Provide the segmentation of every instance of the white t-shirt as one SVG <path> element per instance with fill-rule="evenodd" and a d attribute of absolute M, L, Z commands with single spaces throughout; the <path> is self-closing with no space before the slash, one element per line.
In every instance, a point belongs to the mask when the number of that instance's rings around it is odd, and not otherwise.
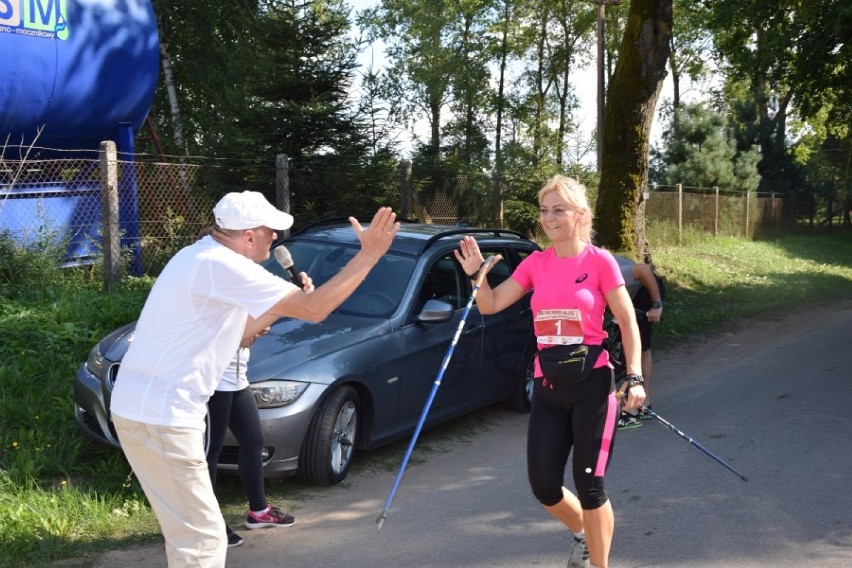
<path fill-rule="evenodd" d="M 299 288 L 270 273 L 251 260 L 218 243 L 208 236 L 181 250 L 170 260 L 155 283 L 145 303 L 136 327 L 135 336 L 120 366 L 110 405 L 111 412 L 126 419 L 157 425 L 202 428 L 208 400 L 238 348 L 248 315 L 257 319 L 283 298 Z"/>
<path fill-rule="evenodd" d="M 247 366 L 250 355 L 250 349 L 241 347 L 228 364 L 216 388 L 217 391 L 239 391 L 249 386 L 249 382 L 247 378 Z"/>

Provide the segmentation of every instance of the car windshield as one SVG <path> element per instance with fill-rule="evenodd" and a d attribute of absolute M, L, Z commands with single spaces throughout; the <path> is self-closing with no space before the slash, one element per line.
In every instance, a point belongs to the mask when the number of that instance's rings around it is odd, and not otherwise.
<path fill-rule="evenodd" d="M 415 259 L 386 253 L 357 289 L 335 312 L 348 315 L 370 317 L 387 317 L 395 312 L 411 279 L 415 264 Z M 306 272 L 312 279 L 315 286 L 321 286 L 342 269 L 360 249 L 336 243 L 327 243 L 299 240 L 284 243 L 293 257 L 293 267 L 299 272 Z M 273 257 L 264 263 L 264 267 L 271 272 L 289 280 L 289 276 Z"/>

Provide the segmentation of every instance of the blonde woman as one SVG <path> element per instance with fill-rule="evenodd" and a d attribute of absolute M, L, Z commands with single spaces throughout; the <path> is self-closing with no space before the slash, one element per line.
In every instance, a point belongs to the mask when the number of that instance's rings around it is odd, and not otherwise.
<path fill-rule="evenodd" d="M 621 327 L 628 376 L 619 391 L 625 395 L 624 409 L 638 409 L 646 395 L 642 386 L 640 344 L 634 310 L 617 263 L 610 253 L 592 244 L 592 215 L 584 186 L 572 178 L 556 175 L 539 192 L 540 224 L 553 245 L 526 258 L 509 278 L 492 290 L 484 281 L 476 300 L 482 314 L 492 314 L 508 307 L 532 291 L 531 304 L 540 355 L 537 361 L 532 408 L 529 421 L 527 451 L 528 473 L 532 491 L 548 513 L 565 525 L 573 535 L 568 567 L 585 566 L 587 557 L 592 568 L 607 568 L 614 527 L 613 511 L 604 486 L 604 476 L 611 458 L 620 408 L 607 352 L 600 347 L 607 335 L 603 329 L 604 310 L 608 305 Z M 475 279 L 484 259 L 474 238 L 465 236 L 455 254 L 467 274 Z M 573 448 L 573 478 L 576 495 L 563 486 L 565 466 Z M 550 369 L 543 373 L 542 365 L 562 351 L 569 353 Z"/>

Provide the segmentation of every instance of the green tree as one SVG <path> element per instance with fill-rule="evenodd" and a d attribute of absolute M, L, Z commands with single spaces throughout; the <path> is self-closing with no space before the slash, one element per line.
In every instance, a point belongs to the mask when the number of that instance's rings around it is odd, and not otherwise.
<path fill-rule="evenodd" d="M 707 63 L 712 51 L 712 36 L 707 25 L 709 10 L 705 4 L 691 0 L 675 0 L 673 4 L 673 32 L 671 38 L 671 46 L 668 64 L 671 75 L 673 94 L 672 105 L 675 110 L 681 105 L 682 82 L 685 77 L 695 82 L 709 73 Z"/>
<path fill-rule="evenodd" d="M 715 187 L 726 190 L 755 191 L 760 183 L 756 165 L 760 155 L 754 149 L 738 153 L 727 115 L 714 111 L 699 103 L 692 103 L 675 110 L 676 119 L 672 124 L 672 129 L 664 133 L 664 146 L 663 161 L 666 166 L 660 181 L 666 185 L 682 184 L 687 186 L 704 188 Z"/>
<path fill-rule="evenodd" d="M 442 0 L 382 0 L 380 5 L 363 13 L 360 20 L 370 37 L 385 41 L 389 65 L 385 72 L 385 90 L 387 99 L 393 102 L 392 117 L 411 126 L 423 117 L 429 122 L 430 135 L 426 150 L 436 164 L 440 153 L 442 116 L 448 102 L 455 61 L 454 52 L 455 46 L 450 43 L 450 29 L 456 20 L 458 13 L 452 5 Z"/>
<path fill-rule="evenodd" d="M 214 156 L 236 136 L 234 119 L 247 95 L 247 83 L 244 78 L 252 75 L 254 45 L 252 41 L 257 26 L 258 0 L 241 0 L 238 4 L 208 0 L 153 0 L 154 11 L 157 16 L 163 66 L 168 73 L 158 85 L 150 114 L 167 154 Z"/>
<path fill-rule="evenodd" d="M 387 201 L 383 186 L 363 175 L 365 165 L 381 163 L 370 159 L 381 157 L 371 145 L 364 122 L 368 117 L 358 115 L 349 95 L 357 66 L 358 44 L 350 36 L 349 10 L 342 0 L 315 0 L 304 2 L 289 0 L 265 0 L 259 18 L 260 25 L 254 41 L 257 45 L 255 74 L 249 78 L 250 87 L 239 138 L 233 142 L 234 156 L 255 156 L 257 165 L 251 169 L 251 180 L 270 188 L 272 179 L 270 168 L 277 154 L 287 154 L 291 159 L 291 202 L 294 212 L 306 218 L 371 211 L 377 202 Z"/>
<path fill-rule="evenodd" d="M 577 63 L 584 64 L 588 62 L 584 49 L 591 39 L 596 20 L 595 12 L 584 8 L 580 2 L 563 1 L 554 11 L 555 29 L 554 33 L 549 39 L 548 59 L 555 89 L 555 101 L 557 109 L 557 126 L 554 152 L 557 167 L 562 170 L 566 154 L 566 145 L 568 138 L 576 129 L 576 125 L 572 119 L 573 111 L 580 106 L 571 81 L 571 72 L 577 67 Z"/>
<path fill-rule="evenodd" d="M 502 227 L 504 223 L 504 206 L 503 202 L 504 172 L 503 141 L 502 134 L 504 113 L 508 103 L 506 93 L 507 68 L 510 56 L 515 52 L 514 46 L 517 35 L 514 14 L 515 4 L 514 0 L 503 0 L 502 8 L 499 17 L 495 22 L 493 32 L 496 40 L 492 45 L 498 64 L 497 90 L 494 94 L 494 102 L 493 107 L 495 115 L 494 144 L 494 174 L 492 179 L 491 202 L 491 221 L 493 226 Z"/>
<path fill-rule="evenodd" d="M 713 30 L 719 58 L 726 71 L 726 97 L 732 104 L 737 119 L 741 124 L 739 134 L 751 133 L 751 139 L 740 138 L 741 146 L 756 144 L 760 146 L 762 158 L 759 166 L 762 179 L 761 189 L 783 191 L 791 189 L 791 161 L 787 153 L 787 124 L 797 86 L 791 81 L 796 58 L 794 38 L 800 33 L 799 6 L 804 0 L 720 0 L 712 3 L 710 24 Z"/>
<path fill-rule="evenodd" d="M 199 185 L 214 195 L 235 188 L 259 190 L 273 197 L 276 155 L 287 154 L 291 159 L 291 209 L 305 221 L 314 216 L 369 211 L 375 202 L 386 203 L 392 176 L 388 163 L 388 151 L 366 136 L 371 115 L 361 114 L 349 97 L 357 62 L 359 42 L 350 37 L 349 9 L 342 0 L 259 0 L 236 3 L 190 2 L 183 0 L 157 0 L 155 7 L 161 26 L 161 40 L 167 47 L 174 74 L 174 88 L 189 154 L 231 159 L 203 170 Z M 159 90 L 153 112 L 165 140 L 174 140 L 166 89 Z"/>

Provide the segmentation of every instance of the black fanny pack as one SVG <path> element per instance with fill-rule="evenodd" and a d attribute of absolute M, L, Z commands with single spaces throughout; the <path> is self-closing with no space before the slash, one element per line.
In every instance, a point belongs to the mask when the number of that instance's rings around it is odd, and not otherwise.
<path fill-rule="evenodd" d="M 540 350 L 538 356 L 541 369 L 547 381 L 558 386 L 576 384 L 586 379 L 590 373 L 603 349 L 602 345 L 570 344 L 572 345 L 560 345 Z"/>

